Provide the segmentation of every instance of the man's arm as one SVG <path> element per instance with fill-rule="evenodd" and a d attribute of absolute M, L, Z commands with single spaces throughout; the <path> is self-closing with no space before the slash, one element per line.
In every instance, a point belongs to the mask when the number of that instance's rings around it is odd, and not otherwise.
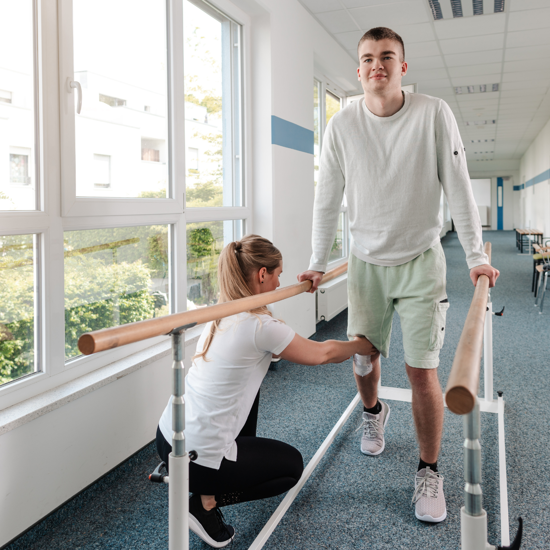
<path fill-rule="evenodd" d="M 438 174 L 448 201 L 460 242 L 466 254 L 466 259 L 471 272 L 472 281 L 476 284 L 478 276 L 482 274 L 488 275 L 493 287 L 499 272 L 491 267 L 487 256 L 483 250 L 482 228 L 476 203 L 473 196 L 467 165 L 465 152 L 455 118 L 450 108 L 445 102 L 441 100 L 440 109 L 436 118 L 436 138 Z"/>
<path fill-rule="evenodd" d="M 333 128 L 333 119 L 330 120 L 324 135 L 320 162 L 319 179 L 315 191 L 312 233 L 312 255 L 308 271 L 325 272 L 329 256 L 336 232 L 344 190 L 345 180 L 336 149 Z"/>

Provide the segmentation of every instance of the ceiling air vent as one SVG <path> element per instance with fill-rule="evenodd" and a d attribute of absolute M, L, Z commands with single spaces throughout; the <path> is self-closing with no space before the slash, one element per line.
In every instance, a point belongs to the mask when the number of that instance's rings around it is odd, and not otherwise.
<path fill-rule="evenodd" d="M 464 123 L 468 126 L 475 126 L 492 125 L 496 124 L 496 119 L 491 119 L 493 120 L 485 120 L 467 121 Z"/>
<path fill-rule="evenodd" d="M 455 87 L 455 94 L 458 95 L 467 93 L 471 94 L 472 93 L 484 93 L 488 91 L 496 92 L 499 91 L 499 83 L 492 84 L 486 84 L 465 86 Z"/>
<path fill-rule="evenodd" d="M 429 4 L 434 20 L 438 20 L 458 18 L 472 16 L 487 15 L 495 13 L 503 12 L 505 7 L 505 0 L 494 0 L 493 2 L 486 0 L 427 0 Z"/>

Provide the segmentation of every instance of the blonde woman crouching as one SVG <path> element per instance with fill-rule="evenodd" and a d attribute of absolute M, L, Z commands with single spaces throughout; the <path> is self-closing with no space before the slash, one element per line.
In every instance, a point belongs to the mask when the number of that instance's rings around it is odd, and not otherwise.
<path fill-rule="evenodd" d="M 211 546 L 217 548 L 225 547 L 234 537 L 234 528 L 224 522 L 220 508 L 232 504 L 271 497 L 286 492 L 298 482 L 303 470 L 303 460 L 299 451 L 286 443 L 256 436 L 260 386 L 274 355 L 279 355 L 290 362 L 308 365 L 342 362 L 355 354 L 368 355 L 377 352 L 367 339 L 316 342 L 301 337 L 283 322 L 273 318 L 266 306 L 206 324 L 199 341 L 193 365 L 186 378 L 185 407 L 185 435 L 187 448 L 196 450 L 199 458 L 190 464 L 190 484 L 189 519 L 190 529 Z M 256 235 L 247 235 L 240 241 L 229 243 L 219 257 L 218 276 L 220 288 L 220 303 L 275 290 L 279 285 L 279 277 L 283 269 L 281 252 L 268 240 Z M 162 460 L 168 464 L 172 434 L 172 409 L 170 399 L 157 428 L 157 449 Z"/>

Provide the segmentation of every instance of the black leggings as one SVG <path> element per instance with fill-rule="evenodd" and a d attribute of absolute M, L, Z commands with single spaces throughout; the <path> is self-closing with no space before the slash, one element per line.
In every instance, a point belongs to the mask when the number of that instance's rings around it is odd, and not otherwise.
<path fill-rule="evenodd" d="M 223 458 L 218 470 L 191 462 L 189 468 L 190 492 L 203 495 L 214 495 L 218 507 L 276 496 L 287 491 L 297 483 L 303 471 L 303 460 L 300 452 L 286 443 L 270 439 L 256 437 L 256 431 L 259 402 L 259 391 L 247 420 L 236 441 L 238 448 L 238 456 L 235 462 Z M 157 427 L 156 439 L 158 453 L 161 459 L 168 465 L 168 456 L 173 449 Z"/>

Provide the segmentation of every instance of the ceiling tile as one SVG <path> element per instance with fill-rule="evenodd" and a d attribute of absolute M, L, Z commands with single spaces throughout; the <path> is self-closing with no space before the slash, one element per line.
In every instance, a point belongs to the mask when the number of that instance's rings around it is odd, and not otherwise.
<path fill-rule="evenodd" d="M 324 12 L 340 10 L 342 7 L 340 0 L 299 0 L 302 5 L 303 5 L 313 13 L 316 14 Z"/>
<path fill-rule="evenodd" d="M 529 31 L 509 32 L 507 33 L 506 44 L 507 48 L 511 48 L 533 46 L 542 46 L 550 44 L 550 34 L 547 29 L 535 29 Z"/>
<path fill-rule="evenodd" d="M 473 52 L 479 53 L 485 50 L 502 49 L 504 44 L 504 34 L 494 34 L 494 35 L 465 38 L 441 39 L 440 44 L 443 54 L 451 54 Z"/>
<path fill-rule="evenodd" d="M 353 51 L 355 57 L 357 57 L 357 53 L 356 49 L 360 39 L 364 33 L 360 30 L 353 30 L 355 31 L 340 33 L 334 33 L 334 36 L 339 43 L 343 45 L 345 49 Z"/>
<path fill-rule="evenodd" d="M 430 41 L 428 42 L 422 42 L 409 44 L 405 44 L 407 62 L 409 57 L 410 56 L 415 58 L 424 57 L 429 57 L 439 53 L 439 49 L 436 41 Z"/>
<path fill-rule="evenodd" d="M 522 90 L 526 88 L 525 82 L 520 80 L 521 81 L 509 82 L 503 82 L 500 87 L 503 91 L 511 90 L 520 89 Z M 533 90 L 537 90 L 542 92 L 547 90 L 550 85 L 550 79 L 544 79 L 546 80 L 535 81 L 529 83 L 529 89 Z"/>
<path fill-rule="evenodd" d="M 350 9 L 350 13 L 361 27 L 366 30 L 378 26 L 386 26 L 391 28 L 401 34 L 396 27 L 400 24 L 407 25 L 418 23 L 429 23 L 431 16 L 425 7 L 422 0 L 410 0 L 412 1 L 390 3 L 386 2 L 373 6 Z M 406 44 L 405 36 L 403 38 Z"/>
<path fill-rule="evenodd" d="M 440 79 L 430 80 L 425 80 L 421 82 L 418 82 L 419 88 L 419 93 L 423 93 L 424 86 L 427 88 L 443 88 L 447 87 L 447 88 L 451 89 L 451 85 L 448 78 L 444 78 Z M 413 78 L 408 75 L 403 79 L 404 83 L 406 78 L 410 79 L 410 83 L 417 82 Z"/>
<path fill-rule="evenodd" d="M 472 103 L 480 103 L 480 106 L 483 106 L 487 104 L 491 104 L 498 105 L 498 100 L 500 96 L 498 92 L 493 92 L 475 93 L 471 94 L 467 92 L 460 94 L 456 94 L 457 99 L 463 103 L 469 105 Z"/>
<path fill-rule="evenodd" d="M 430 57 L 413 58 L 408 58 L 408 71 L 419 70 L 444 68 L 445 66 L 442 56 L 438 55 Z M 445 78 L 447 75 L 445 72 Z"/>
<path fill-rule="evenodd" d="M 545 73 L 544 76 L 547 77 L 548 75 L 548 71 L 550 68 L 550 55 L 545 59 L 536 59 L 516 61 L 509 61 L 504 63 L 503 71 L 504 73 L 515 72 L 519 72 L 526 71 L 535 72 L 540 71 Z"/>
<path fill-rule="evenodd" d="M 383 4 L 388 4 L 403 3 L 404 1 L 417 2 L 417 0 L 341 0 L 341 2 L 345 7 L 350 8 L 359 8 L 364 7 L 375 6 Z"/>
<path fill-rule="evenodd" d="M 542 81 L 547 79 L 548 75 L 547 71 L 519 71 L 513 72 L 503 73 L 502 78 L 502 82 L 515 82 L 520 81 L 525 82 L 525 86 L 527 87 L 533 82 Z"/>
<path fill-rule="evenodd" d="M 511 12 L 515 11 L 535 9 L 536 8 L 543 8 L 548 6 L 548 0 L 511 0 L 510 8 L 509 8 Z"/>
<path fill-rule="evenodd" d="M 509 32 L 534 29 L 549 28 L 550 26 L 550 8 L 548 7 L 541 9 L 534 9 L 509 13 L 508 26 L 508 30 Z"/>
<path fill-rule="evenodd" d="M 513 48 L 507 47 L 505 54 L 505 61 L 533 60 L 536 59 L 547 58 L 549 54 L 548 49 L 544 48 L 523 47 Z"/>
<path fill-rule="evenodd" d="M 357 30 L 357 26 L 347 11 L 342 9 L 342 10 L 321 13 L 316 15 L 318 19 L 330 33 L 340 33 Z"/>
<path fill-rule="evenodd" d="M 522 98 L 529 99 L 529 103 L 530 102 L 534 101 L 534 98 L 538 98 L 541 102 L 544 96 L 544 93 L 536 90 L 532 90 L 528 88 L 523 90 L 509 90 L 501 92 L 501 102 L 507 98 Z"/>
<path fill-rule="evenodd" d="M 432 41 L 436 39 L 431 23 L 419 23 L 414 25 L 402 24 L 396 24 L 391 28 L 401 36 L 405 44 L 406 51 L 408 52 L 409 44 L 426 42 L 427 41 Z"/>
<path fill-rule="evenodd" d="M 457 77 L 475 76 L 500 73 L 502 69 L 502 63 L 487 64 L 474 64 L 466 66 L 456 67 L 449 68 L 449 74 L 452 78 Z M 485 79 L 483 83 L 499 82 L 500 78 L 495 81 L 488 81 Z"/>
<path fill-rule="evenodd" d="M 505 32 L 506 14 L 502 13 L 496 13 L 481 17 L 457 18 L 436 21 L 434 25 L 436 34 L 439 38 L 443 39 L 490 35 Z"/>
<path fill-rule="evenodd" d="M 504 49 L 497 49 L 481 52 L 462 53 L 456 54 L 448 54 L 444 56 L 447 67 L 456 67 L 470 65 L 475 65 L 481 62 L 486 63 L 484 64 L 501 62 Z"/>
<path fill-rule="evenodd" d="M 500 73 L 496 73 L 494 74 L 484 74 L 476 76 L 455 77 L 451 79 L 453 86 L 463 86 L 484 84 L 491 83 L 495 83 L 499 82 L 500 78 Z"/>
<path fill-rule="evenodd" d="M 414 80 L 420 82 L 430 80 L 443 79 L 447 78 L 447 74 L 446 70 L 441 68 L 435 69 L 418 70 L 414 68 L 409 68 L 408 76 Z"/>

